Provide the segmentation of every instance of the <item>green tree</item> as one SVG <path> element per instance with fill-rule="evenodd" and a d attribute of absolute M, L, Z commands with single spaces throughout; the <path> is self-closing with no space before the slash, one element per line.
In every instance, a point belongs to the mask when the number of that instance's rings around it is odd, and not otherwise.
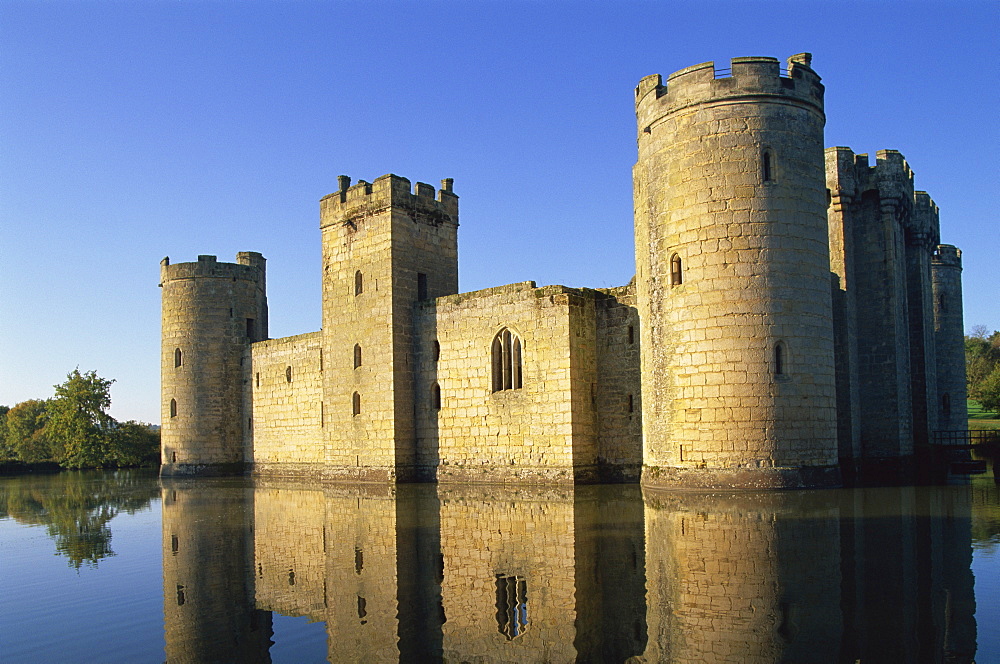
<path fill-rule="evenodd" d="M 135 421 L 118 422 L 112 432 L 110 444 L 111 452 L 115 462 L 119 466 L 133 466 L 156 461 L 159 454 L 159 447 L 160 439 L 159 432 L 152 430 L 148 424 Z"/>
<path fill-rule="evenodd" d="M 10 409 L 9 407 L 0 405 L 0 462 L 15 460 L 16 456 L 12 448 L 8 442 L 6 416 Z"/>
<path fill-rule="evenodd" d="M 42 400 L 29 400 L 18 404 L 8 411 L 5 418 L 6 438 L 6 445 L 10 448 L 16 459 L 28 463 L 33 463 L 54 460 L 56 453 L 48 435 L 47 418 L 47 402 Z"/>
<path fill-rule="evenodd" d="M 93 371 L 82 373 L 77 368 L 67 375 L 67 381 L 55 386 L 56 394 L 49 404 L 46 430 L 50 439 L 58 442 L 62 452 L 58 459 L 61 465 L 68 468 L 101 467 L 109 465 L 116 465 L 111 442 L 115 421 L 106 411 L 111 406 L 110 386 L 115 381 L 101 378 Z"/>
<path fill-rule="evenodd" d="M 994 411 L 1000 410 L 1000 331 L 995 331 L 991 334 L 987 334 L 987 329 L 978 325 L 970 335 L 965 337 L 966 363 L 969 396 L 977 400 L 985 410 Z"/>

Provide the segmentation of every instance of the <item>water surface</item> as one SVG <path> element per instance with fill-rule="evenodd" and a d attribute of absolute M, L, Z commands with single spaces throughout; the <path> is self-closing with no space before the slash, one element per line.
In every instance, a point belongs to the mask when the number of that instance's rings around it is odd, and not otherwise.
<path fill-rule="evenodd" d="M 990 473 L 965 486 L 750 493 L 667 493 L 626 486 L 551 488 L 411 485 L 399 486 L 310 486 L 278 481 L 253 484 L 243 480 L 160 481 L 149 473 L 122 471 L 0 478 L 0 658 L 5 662 L 375 662 L 388 661 L 513 662 L 1000 662 L 1000 492 Z"/>

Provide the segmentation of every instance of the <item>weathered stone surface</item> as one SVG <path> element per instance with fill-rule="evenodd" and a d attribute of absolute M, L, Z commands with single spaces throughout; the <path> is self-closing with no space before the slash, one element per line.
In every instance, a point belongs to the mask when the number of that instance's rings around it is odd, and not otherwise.
<path fill-rule="evenodd" d="M 636 278 L 626 286 L 598 290 L 519 283 L 459 294 L 457 258 L 458 199 L 448 178 L 439 189 L 392 174 L 355 184 L 341 175 L 338 190 L 320 200 L 323 306 L 321 331 L 268 340 L 263 257 L 245 252 L 231 265 L 203 255 L 196 263 L 163 264 L 163 474 L 230 474 L 248 467 L 258 476 L 290 476 L 312 481 L 397 482 L 418 480 L 508 484 L 637 481 L 653 485 L 707 489 L 829 486 L 864 475 L 899 476 L 931 442 L 934 430 L 960 430 L 966 425 L 959 250 L 939 243 L 938 208 L 926 193 L 914 191 L 912 170 L 898 151 L 879 151 L 875 166 L 846 147 L 823 149 L 824 90 L 807 54 L 797 54 L 782 67 L 774 57 L 734 58 L 726 71 L 708 63 L 642 79 L 635 91 L 639 155 L 634 170 Z"/>

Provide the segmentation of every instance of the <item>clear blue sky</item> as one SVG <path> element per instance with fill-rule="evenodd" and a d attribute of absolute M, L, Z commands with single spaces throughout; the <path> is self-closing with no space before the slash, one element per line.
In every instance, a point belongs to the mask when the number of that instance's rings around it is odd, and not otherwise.
<path fill-rule="evenodd" d="M 642 76 L 736 56 L 814 53 L 813 65 L 826 84 L 826 143 L 865 152 L 898 148 L 916 171 L 916 188 L 927 190 L 942 209 L 942 241 L 964 249 L 965 324 L 1000 329 L 998 298 L 998 68 L 1000 3 L 994 2 L 502 2 L 4 2 L 0 13 L 0 405 L 47 397 L 75 366 L 114 379 L 112 415 L 159 423 L 159 260 L 186 261 L 208 253 L 230 262 L 240 250 L 261 251 L 267 258 L 272 337 L 312 331 L 320 327 L 318 199 L 335 190 L 338 173 L 368 180 L 389 172 L 432 184 L 451 176 L 461 200 L 460 289 L 467 291 L 521 280 L 595 287 L 625 284 L 634 274 L 631 169 L 636 154 L 632 88 Z"/>

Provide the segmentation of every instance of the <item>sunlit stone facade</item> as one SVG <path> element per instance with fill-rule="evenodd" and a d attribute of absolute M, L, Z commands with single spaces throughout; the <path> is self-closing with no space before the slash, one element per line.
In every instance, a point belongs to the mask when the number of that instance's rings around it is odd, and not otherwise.
<path fill-rule="evenodd" d="M 843 147 L 823 149 L 824 89 L 807 53 L 782 62 L 768 57 L 735 58 L 725 70 L 708 63 L 642 79 L 635 91 L 638 155 L 634 173 L 636 278 L 625 287 L 596 289 L 516 283 L 469 293 L 458 293 L 458 199 L 448 178 L 438 188 L 391 174 L 353 184 L 345 175 L 319 205 L 322 246 L 322 330 L 281 339 L 268 339 L 263 257 L 241 252 L 235 265 L 202 255 L 197 263 L 162 264 L 163 312 L 163 475 L 251 472 L 259 476 L 378 482 L 411 481 L 572 484 L 620 481 L 711 489 L 811 487 L 906 478 L 919 460 L 930 462 L 935 431 L 964 428 L 960 261 L 957 248 L 939 244 L 938 208 L 927 194 L 913 189 L 913 172 L 898 151 L 878 151 L 875 164 Z"/>

